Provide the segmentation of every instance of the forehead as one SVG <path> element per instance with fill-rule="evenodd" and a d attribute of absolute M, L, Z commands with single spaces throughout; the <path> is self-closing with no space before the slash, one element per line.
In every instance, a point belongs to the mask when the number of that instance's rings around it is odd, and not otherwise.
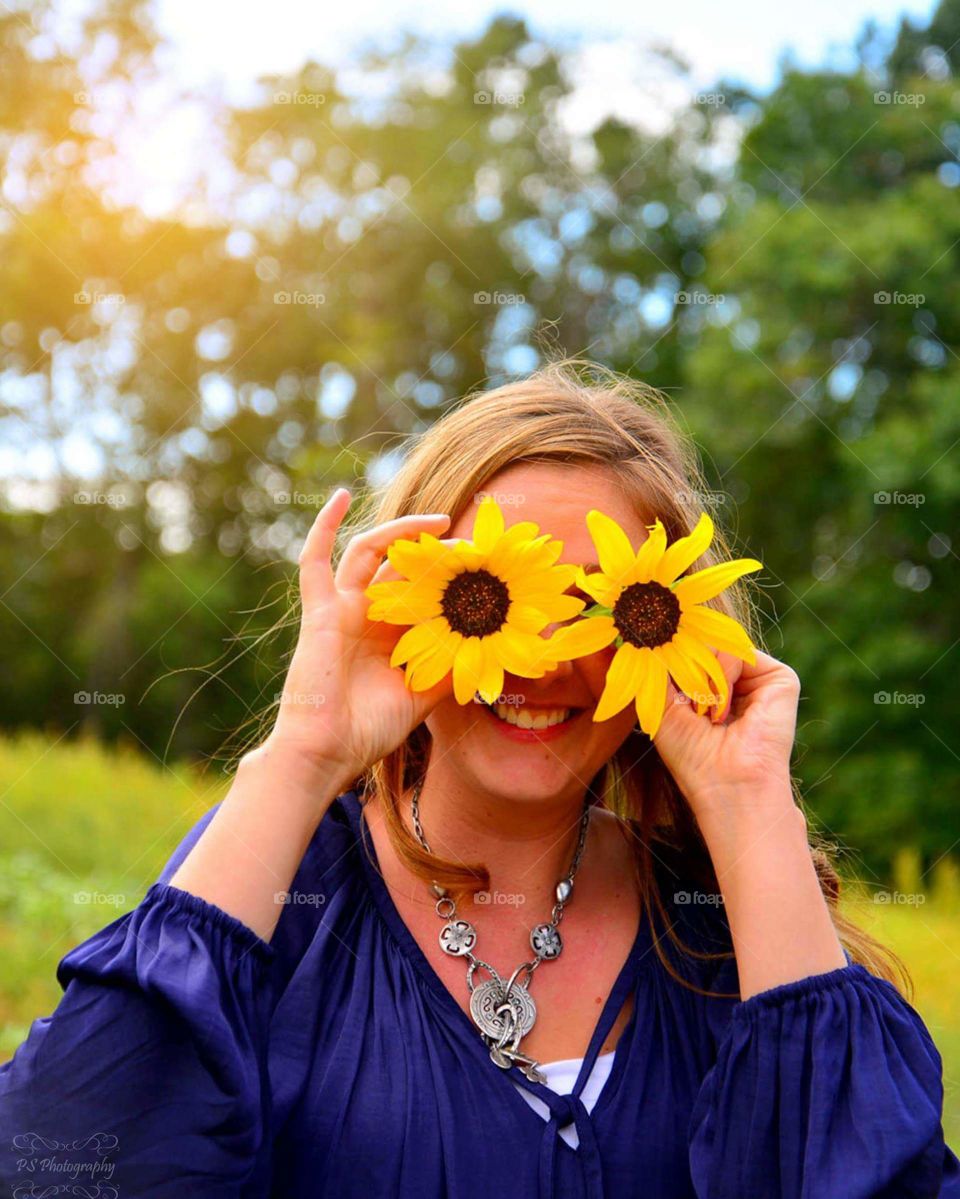
<path fill-rule="evenodd" d="M 503 513 L 506 528 L 521 521 L 534 521 L 540 530 L 564 542 L 564 549 L 559 561 L 586 563 L 596 561 L 597 554 L 584 517 L 594 507 L 616 520 L 637 549 L 647 536 L 643 514 L 638 512 L 630 496 L 613 471 L 593 466 L 521 463 L 506 468 L 486 481 L 454 523 L 448 536 L 470 538 L 478 504 L 487 495 L 492 495 Z"/>

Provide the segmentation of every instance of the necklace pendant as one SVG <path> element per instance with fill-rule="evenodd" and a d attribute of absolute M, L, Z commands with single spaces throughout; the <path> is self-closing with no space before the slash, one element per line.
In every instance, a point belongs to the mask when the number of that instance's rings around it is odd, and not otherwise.
<path fill-rule="evenodd" d="M 530 939 L 531 946 L 538 958 L 549 960 L 558 957 L 562 949 L 562 943 L 561 934 L 554 923 L 542 923 L 537 925 L 531 930 Z"/>
<path fill-rule="evenodd" d="M 453 919 L 444 924 L 439 933 L 439 943 L 444 952 L 452 956 L 464 956 L 470 953 L 476 943 L 477 935 L 475 928 L 468 921 L 461 919 Z"/>
<path fill-rule="evenodd" d="M 529 1080 L 539 1083 L 547 1083 L 547 1076 L 538 1069 L 537 1064 L 532 1062 L 518 1066 L 522 1072 Z"/>
<path fill-rule="evenodd" d="M 500 978 L 491 978 L 482 983 L 473 990 L 470 1001 L 470 1013 L 474 1022 L 485 1035 L 496 1041 L 506 1040 L 519 1030 L 521 1036 L 526 1034 L 534 1024 L 537 1012 L 535 1003 L 525 986 L 516 984 L 511 987 L 509 998 L 504 1000 L 504 984 Z"/>

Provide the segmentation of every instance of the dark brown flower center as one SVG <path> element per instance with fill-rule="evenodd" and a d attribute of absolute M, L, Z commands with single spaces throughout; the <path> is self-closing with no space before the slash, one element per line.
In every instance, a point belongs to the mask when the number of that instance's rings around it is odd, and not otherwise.
<path fill-rule="evenodd" d="M 484 569 L 462 571 L 453 577 L 447 585 L 441 603 L 442 612 L 452 630 L 466 636 L 487 637 L 498 631 L 505 621 L 510 603 L 510 596 L 506 585 L 499 577 Z"/>
<path fill-rule="evenodd" d="M 652 648 L 670 641 L 677 630 L 681 611 L 679 602 L 673 592 L 658 583 L 634 583 L 624 589 L 613 608 L 613 619 L 624 640 L 635 646 Z"/>

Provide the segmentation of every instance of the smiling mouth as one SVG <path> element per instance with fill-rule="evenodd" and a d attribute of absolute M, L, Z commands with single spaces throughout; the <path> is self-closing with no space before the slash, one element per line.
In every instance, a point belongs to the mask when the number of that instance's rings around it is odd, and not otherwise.
<path fill-rule="evenodd" d="M 532 709 L 527 707 L 500 703 L 491 705 L 481 701 L 488 712 L 502 722 L 521 729 L 530 729 L 534 730 L 550 728 L 570 721 L 585 709 L 577 707 L 565 707 Z"/>

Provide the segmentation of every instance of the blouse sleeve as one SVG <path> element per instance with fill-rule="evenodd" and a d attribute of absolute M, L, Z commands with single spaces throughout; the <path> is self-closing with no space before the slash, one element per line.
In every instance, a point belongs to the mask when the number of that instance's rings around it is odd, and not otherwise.
<path fill-rule="evenodd" d="M 12 1193 L 47 1193 L 43 1184 L 109 1184 L 117 1194 L 156 1197 L 187 1194 L 203 1199 L 263 1196 L 264 1155 L 269 1153 L 269 1088 L 266 1081 L 266 1032 L 274 999 L 273 972 L 275 950 L 235 917 L 166 881 L 213 814 L 211 810 L 188 837 L 139 905 L 66 954 L 56 972 L 65 993 L 53 1015 L 36 1020 L 12 1060 L 0 1069 L 0 1183 L 7 1182 Z"/>
<path fill-rule="evenodd" d="M 891 984 L 847 957 L 849 965 L 780 985 L 734 1004 L 713 1065 L 704 1078 L 691 1115 L 689 1161 L 698 1199 L 740 1199 L 744 1196 L 799 1199 L 843 1196 L 847 1199 L 960 1198 L 960 1165 L 944 1143 L 941 1121 L 943 1095 L 941 1058 L 920 1017 Z"/>

